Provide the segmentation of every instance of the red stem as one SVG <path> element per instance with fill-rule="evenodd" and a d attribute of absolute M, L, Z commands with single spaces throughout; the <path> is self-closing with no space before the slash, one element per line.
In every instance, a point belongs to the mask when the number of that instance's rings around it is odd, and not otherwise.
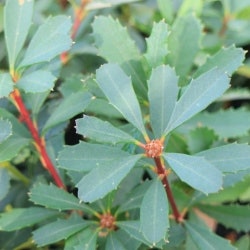
<path fill-rule="evenodd" d="M 156 165 L 157 171 L 158 176 L 161 178 L 162 183 L 164 187 L 170 204 L 171 205 L 175 220 L 177 221 L 175 222 L 180 222 L 182 221 L 182 217 L 177 207 L 176 203 L 174 199 L 173 194 L 168 181 L 167 176 L 166 170 L 162 163 L 162 162 L 160 157 L 155 157 L 154 160 Z"/>
<path fill-rule="evenodd" d="M 32 121 L 29 113 L 23 101 L 19 91 L 20 90 L 16 89 L 10 94 L 10 96 L 13 100 L 18 110 L 21 115 L 21 119 L 24 121 L 28 128 L 34 140 L 34 143 L 37 150 L 39 154 L 40 160 L 45 169 L 47 169 L 50 173 L 58 187 L 66 189 L 66 188 L 58 173 L 53 164 L 46 150 L 46 148 L 45 141 L 43 137 L 40 137 L 36 123 Z"/>

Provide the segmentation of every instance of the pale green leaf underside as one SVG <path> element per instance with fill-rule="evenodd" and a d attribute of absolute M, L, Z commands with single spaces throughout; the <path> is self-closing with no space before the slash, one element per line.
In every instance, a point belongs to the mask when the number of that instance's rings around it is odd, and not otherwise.
<path fill-rule="evenodd" d="M 202 227 L 193 223 L 187 222 L 185 222 L 185 226 L 190 237 L 192 241 L 198 249 L 215 250 L 227 249 L 228 250 L 233 250 L 237 249 L 235 248 L 231 245 L 230 246 L 229 240 L 224 240 L 226 239 L 221 238 L 212 232 L 208 229 L 204 227 Z"/>
<path fill-rule="evenodd" d="M 110 164 L 100 165 L 100 167 L 94 168 L 91 172 L 84 176 L 81 180 L 77 185 L 78 189 L 78 197 L 82 200 L 86 202 L 92 202 L 98 199 L 102 198 L 111 191 L 117 188 L 117 187 L 122 180 L 129 172 L 133 168 L 135 164 L 141 157 L 141 155 L 136 155 L 132 156 L 127 156 L 122 158 L 114 159 Z"/>
<path fill-rule="evenodd" d="M 152 126 L 154 133 L 157 138 L 161 137 L 163 133 L 166 129 L 170 118 L 176 103 L 178 92 L 178 78 L 176 75 L 174 70 L 168 66 L 162 65 L 152 70 L 150 78 L 148 82 L 148 92 L 150 107 L 150 122 Z"/>
<path fill-rule="evenodd" d="M 176 104 L 167 128 L 165 132 L 166 134 L 168 133 L 186 121 L 199 112 L 204 109 L 211 103 L 223 94 L 229 87 L 229 83 L 230 79 L 226 74 L 215 68 L 205 73 L 198 78 L 191 81 L 187 88 Z"/>
<path fill-rule="evenodd" d="M 54 16 L 56 17 L 51 17 L 46 20 L 45 23 L 40 26 L 35 34 L 32 39 L 29 45 L 22 61 L 19 66 L 19 68 L 31 65 L 36 63 L 47 62 L 49 61 L 61 53 L 69 49 L 72 43 L 69 33 L 71 26 L 71 22 L 69 17 L 63 16 Z"/>
<path fill-rule="evenodd" d="M 10 186 L 10 175 L 7 170 L 7 169 L 4 168 L 0 168 L 0 200 L 2 200 L 7 194 L 9 190 Z M 1 218 L 0 220 L 1 222 Z"/>
<path fill-rule="evenodd" d="M 165 190 L 160 180 L 157 177 L 151 184 L 151 185 L 146 192 L 142 201 L 140 212 L 141 230 L 146 239 L 152 244 L 154 245 L 165 237 L 167 230 L 169 226 L 168 215 L 168 202 Z"/>
<path fill-rule="evenodd" d="M 58 159 L 59 167 L 64 169 L 82 172 L 89 171 L 96 167 L 104 165 L 108 165 L 112 163 L 112 161 L 129 156 L 126 152 L 114 147 L 98 144 L 93 144 L 84 142 L 80 142 L 79 144 L 72 146 L 66 146 L 59 154 Z"/>
<path fill-rule="evenodd" d="M 7 73 L 0 73 L 0 98 L 4 97 L 8 97 L 11 92 L 13 91 L 13 87 L 14 83 L 11 78 L 11 76 Z"/>
<path fill-rule="evenodd" d="M 35 93 L 44 92 L 53 89 L 55 80 L 56 80 L 55 76 L 54 76 L 48 71 L 41 70 L 37 70 L 37 71 L 32 72 L 29 74 L 25 75 L 17 82 L 18 86 L 26 92 L 30 92 Z"/>
<path fill-rule="evenodd" d="M 8 0 L 6 2 L 4 14 L 4 27 L 5 39 L 8 53 L 10 69 L 13 69 L 15 65 L 15 62 L 19 53 L 23 46 L 27 36 L 31 23 L 33 12 L 33 0 L 26 0 L 22 1 L 14 0 Z"/>
<path fill-rule="evenodd" d="M 104 142 L 114 144 L 121 142 L 132 142 L 136 140 L 131 136 L 123 131 L 117 128 L 108 122 L 107 121 L 103 121 L 95 117 L 87 116 L 82 117 L 84 118 L 78 119 L 76 121 L 76 129 L 77 133 L 81 134 L 88 138 L 92 139 L 99 142 Z"/>
<path fill-rule="evenodd" d="M 74 214 L 73 216 L 72 216 L 68 219 L 60 219 L 55 222 L 50 223 L 42 227 L 41 227 L 33 232 L 33 238 L 35 242 L 39 247 L 51 244 L 67 238 L 77 232 L 83 229 L 88 226 L 88 223 L 87 223 L 78 216 Z"/>
<path fill-rule="evenodd" d="M 44 132 L 50 128 L 63 122 L 66 121 L 76 115 L 83 112 L 90 102 L 92 96 L 87 92 L 79 92 L 71 95 L 62 101 L 58 107 L 54 110 L 50 117 L 47 121 L 43 129 L 43 133 Z"/>
<path fill-rule="evenodd" d="M 216 192 L 222 187 L 222 173 L 216 168 L 206 160 L 202 157 L 186 155 L 182 154 L 174 153 L 164 153 L 164 157 L 165 159 L 173 170 L 179 177 L 183 181 L 192 187 L 206 194 Z"/>
<path fill-rule="evenodd" d="M 142 116 L 139 104 L 132 86 L 131 80 L 123 71 L 118 65 L 114 64 L 106 64 L 97 70 L 96 75 L 97 82 L 99 86 L 106 96 L 112 105 L 130 122 L 140 131 L 144 134 L 146 134 L 145 128 L 143 123 Z"/>
<path fill-rule="evenodd" d="M 227 145 L 210 149 L 198 153 L 197 156 L 201 156 L 203 157 L 222 172 L 236 172 L 244 170 L 250 169 L 250 146 L 246 144 L 230 144 L 228 145 Z"/>
<path fill-rule="evenodd" d="M 22 228 L 30 226 L 36 223 L 38 223 L 47 219 L 58 215 L 58 212 L 43 208 L 34 207 L 30 207 L 28 208 L 16 208 L 10 211 L 11 212 L 2 213 L 0 219 L 0 230 L 9 231 L 13 231 L 18 230 Z"/>
<path fill-rule="evenodd" d="M 8 120 L 4 120 L 0 118 L 0 143 L 1 143 L 9 137 L 12 133 L 12 125 Z"/>

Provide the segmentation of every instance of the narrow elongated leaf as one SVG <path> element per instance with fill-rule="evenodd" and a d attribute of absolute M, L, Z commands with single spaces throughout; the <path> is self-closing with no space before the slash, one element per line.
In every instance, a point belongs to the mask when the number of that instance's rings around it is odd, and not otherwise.
<path fill-rule="evenodd" d="M 117 238 L 115 233 L 110 233 L 107 238 L 105 249 L 106 250 L 126 250 L 126 249 L 119 239 Z"/>
<path fill-rule="evenodd" d="M 85 116 L 83 118 L 79 119 L 76 120 L 76 129 L 77 133 L 84 135 L 84 136 L 95 140 L 101 142 L 105 142 L 115 144 L 121 142 L 132 142 L 136 140 L 131 136 L 123 131 L 115 127 L 107 121 L 103 121 L 95 117 Z"/>
<path fill-rule="evenodd" d="M 90 102 L 92 96 L 87 92 L 79 92 L 74 94 L 73 94 L 68 97 L 61 102 L 60 104 L 54 111 L 50 117 L 47 121 L 43 129 L 43 133 L 45 133 L 48 129 L 65 121 L 84 111 Z"/>
<path fill-rule="evenodd" d="M 9 190 L 10 186 L 10 176 L 7 170 L 3 168 L 0 168 L 0 201 L 6 196 Z M 0 220 L 1 222 L 1 218 Z"/>
<path fill-rule="evenodd" d="M 170 118 L 176 103 L 178 92 L 178 78 L 175 73 L 173 69 L 168 66 L 162 65 L 153 70 L 150 78 L 148 82 L 148 92 L 150 107 L 150 120 L 154 133 L 157 138 L 161 136 L 166 129 Z"/>
<path fill-rule="evenodd" d="M 96 73 L 97 83 L 113 106 L 119 111 L 121 112 L 123 116 L 144 134 L 146 134 L 145 128 L 143 123 L 142 116 L 139 104 L 132 86 L 131 80 L 123 71 L 118 65 L 114 64 L 106 64 L 99 68 Z"/>
<path fill-rule="evenodd" d="M 193 15 L 185 15 L 185 16 L 177 18 L 174 24 L 168 40 L 168 47 L 170 52 L 168 55 L 168 60 L 171 66 L 175 68 L 177 75 L 182 76 L 186 76 L 190 70 L 193 64 L 194 59 L 196 55 L 199 50 L 199 42 L 202 34 L 201 29 L 201 25 L 197 18 Z"/>
<path fill-rule="evenodd" d="M 30 198 L 30 200 L 36 204 L 44 206 L 48 208 L 56 209 L 61 210 L 82 210 L 86 212 L 88 212 L 92 211 L 88 206 L 82 203 L 73 195 L 69 193 L 64 190 L 59 188 L 52 184 L 50 185 L 40 184 L 36 186 L 35 186 L 31 189 Z"/>
<path fill-rule="evenodd" d="M 26 146 L 27 146 L 30 141 L 29 139 L 20 137 L 15 135 L 11 135 L 11 136 L 0 144 L 0 162 L 6 161 L 10 160 L 17 155 L 20 150 Z"/>
<path fill-rule="evenodd" d="M 12 133 L 12 124 L 7 120 L 0 119 L 0 143 L 1 143 L 9 137 Z"/>
<path fill-rule="evenodd" d="M 13 91 L 13 87 L 14 83 L 11 78 L 11 76 L 7 73 L 0 73 L 0 98 L 4 97 L 8 97 L 11 92 Z"/>
<path fill-rule="evenodd" d="M 114 63 L 118 63 L 126 73 L 126 74 L 131 76 L 132 78 L 133 85 L 139 96 L 146 97 L 147 93 L 146 84 L 146 77 L 141 64 L 138 60 L 140 59 L 140 54 L 134 42 L 130 37 L 126 29 L 117 21 L 110 17 L 100 16 L 94 19 L 93 26 L 93 33 L 95 41 L 99 51 L 100 56 L 104 57 L 108 62 Z"/>
<path fill-rule="evenodd" d="M 34 207 L 30 207 L 28 208 L 16 208 L 11 210 L 10 212 L 2 213 L 0 219 L 0 230 L 9 231 L 13 231 L 18 230 L 22 228 L 30 226 L 55 216 L 58 215 L 58 212 L 43 208 Z"/>
<path fill-rule="evenodd" d="M 54 87 L 54 82 L 56 79 L 49 71 L 39 70 L 38 70 L 24 76 L 17 82 L 18 86 L 26 92 L 30 92 L 35 93 L 44 92 L 50 90 Z"/>
<path fill-rule="evenodd" d="M 50 223 L 42 227 L 41 227 L 33 232 L 33 238 L 35 242 L 39 247 L 43 246 L 60 241 L 61 240 L 66 239 L 70 236 L 74 234 L 88 226 L 89 224 L 78 216 L 74 214 L 73 216 L 72 216 L 68 219 L 60 219 L 55 222 Z"/>
<path fill-rule="evenodd" d="M 59 154 L 59 167 L 64 169 L 84 172 L 85 171 L 89 171 L 96 167 L 103 165 L 108 165 L 112 163 L 112 161 L 129 156 L 129 154 L 124 151 L 120 150 L 120 149 L 109 146 L 98 144 L 92 144 L 84 142 L 80 142 L 79 144 L 72 146 L 66 146 Z"/>
<path fill-rule="evenodd" d="M 208 229 L 199 225 L 189 222 L 185 222 L 185 226 L 190 237 L 192 241 L 198 249 L 215 250 L 227 249 L 228 250 L 236 250 L 236 248 L 231 245 L 230 245 L 229 241 L 222 238 L 213 233 Z"/>
<path fill-rule="evenodd" d="M 168 54 L 167 44 L 168 30 L 168 25 L 163 21 L 162 21 L 158 23 L 154 23 L 153 26 L 151 34 L 146 40 L 147 44 L 147 50 L 145 56 L 150 67 L 154 68 L 164 63 L 166 59 L 166 55 Z"/>
<path fill-rule="evenodd" d="M 207 205 L 199 205 L 199 208 L 204 212 L 210 216 L 216 219 L 216 220 L 224 225 L 229 228 L 232 228 L 238 231 L 242 231 L 247 232 L 250 230 L 250 215 L 249 217 L 250 211 L 250 207 L 248 206 L 241 206 L 237 204 L 226 205 L 222 205 L 214 206 L 206 204 Z"/>
<path fill-rule="evenodd" d="M 33 0 L 22 0 L 24 1 L 16 0 L 7 0 L 6 3 L 4 13 L 4 27 L 5 39 L 8 53 L 10 69 L 14 69 L 16 59 L 25 42 L 31 23 L 33 12 Z"/>
<path fill-rule="evenodd" d="M 165 133 L 167 133 L 171 131 L 187 120 L 189 119 L 197 113 L 204 109 L 211 103 L 215 100 L 225 92 L 225 90 L 229 88 L 229 82 L 230 80 L 226 74 L 217 69 L 212 69 L 202 75 L 198 78 L 191 81 L 186 90 L 177 102 Z"/>
<path fill-rule="evenodd" d="M 201 152 L 198 153 L 197 156 L 201 156 L 205 157 L 207 161 L 208 161 L 222 172 L 236 172 L 244 170 L 250 169 L 250 146 L 246 144 L 230 144 L 223 146 L 214 148 Z"/>
<path fill-rule="evenodd" d="M 40 26 L 35 34 L 32 39 L 29 45 L 25 54 L 24 58 L 18 67 L 23 67 L 28 66 L 32 64 L 44 62 L 49 61 L 61 53 L 69 49 L 72 43 L 69 33 L 71 26 L 71 22 L 69 17 L 63 16 L 54 16 L 56 17 L 51 17 L 47 19 L 45 23 Z"/>
<path fill-rule="evenodd" d="M 91 172 L 84 176 L 81 180 L 77 185 L 78 189 L 78 197 L 82 200 L 86 202 L 92 202 L 98 199 L 102 198 L 111 191 L 117 188 L 117 187 L 122 180 L 129 172 L 133 168 L 135 164 L 141 157 L 141 155 L 135 155 L 133 156 L 129 156 L 122 158 L 113 160 L 113 161 L 106 165 L 102 165 L 99 167 L 94 168 Z"/>
<path fill-rule="evenodd" d="M 169 226 L 168 215 L 169 211 L 168 210 L 168 202 L 165 190 L 160 180 L 158 178 L 153 181 L 151 185 L 146 192 L 142 201 L 140 212 L 141 230 L 146 239 L 152 244 L 154 245 L 165 237 L 167 230 Z"/>
<path fill-rule="evenodd" d="M 170 166 L 179 177 L 180 179 L 196 189 L 207 194 L 215 192 L 222 188 L 222 173 L 216 168 L 206 160 L 202 157 L 192 156 L 182 154 L 172 153 L 164 153 L 164 159 L 168 162 Z"/>
<path fill-rule="evenodd" d="M 237 48 L 233 45 L 227 48 L 223 48 L 217 52 L 217 53 L 208 58 L 206 62 L 198 68 L 194 75 L 195 78 L 207 71 L 212 69 L 215 65 L 221 70 L 229 75 L 232 75 L 234 71 L 236 71 L 243 61 L 245 56 L 245 53 L 243 49 L 239 48 Z"/>

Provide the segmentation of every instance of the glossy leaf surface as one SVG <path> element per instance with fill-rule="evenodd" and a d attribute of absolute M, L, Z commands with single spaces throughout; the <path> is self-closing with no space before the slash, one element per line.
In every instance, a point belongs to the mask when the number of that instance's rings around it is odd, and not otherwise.
<path fill-rule="evenodd" d="M 115 233 L 110 233 L 107 238 L 105 249 L 106 250 L 126 250 L 126 249 L 119 239 L 117 238 Z"/>
<path fill-rule="evenodd" d="M 12 127 L 11 123 L 7 120 L 0 119 L 0 129 L 1 127 L 0 136 L 0 143 L 1 143 L 9 137 L 12 133 Z"/>
<path fill-rule="evenodd" d="M 7 73 L 0 73 L 0 98 L 4 97 L 8 97 L 11 92 L 13 91 L 13 87 L 14 83 L 11 78 L 11 76 Z"/>
<path fill-rule="evenodd" d="M 7 194 L 9 190 L 10 186 L 10 176 L 7 170 L 3 168 L 0 168 L 0 200 L 2 200 Z M 1 218 L 0 220 L 1 222 Z"/>

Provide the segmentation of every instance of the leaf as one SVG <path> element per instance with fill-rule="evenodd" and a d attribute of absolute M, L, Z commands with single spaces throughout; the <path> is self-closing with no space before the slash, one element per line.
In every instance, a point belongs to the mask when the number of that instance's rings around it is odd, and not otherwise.
<path fill-rule="evenodd" d="M 97 45 L 99 54 L 101 56 L 111 63 L 118 63 L 126 73 L 132 77 L 132 81 L 136 91 L 140 96 L 145 97 L 147 96 L 146 82 L 146 78 L 141 64 L 138 60 L 141 58 L 139 51 L 135 45 L 134 41 L 130 37 L 126 29 L 119 22 L 109 17 L 100 16 L 96 17 L 93 23 L 93 33 L 96 45 Z"/>
<path fill-rule="evenodd" d="M 2 169 L 0 164 L 0 201 L 6 196 L 9 190 L 10 186 L 10 176 L 7 170 L 3 168 Z M 1 222 L 1 218 L 0 220 Z"/>
<path fill-rule="evenodd" d="M 200 16 L 201 13 L 204 6 L 203 7 L 203 2 L 204 1 L 200 0 L 193 2 L 193 0 L 185 0 L 181 5 L 178 11 L 178 16 L 188 15 L 186 14 L 191 13 L 196 15 L 194 16 Z"/>
<path fill-rule="evenodd" d="M 168 49 L 169 47 L 168 61 L 171 66 L 174 67 L 178 75 L 182 77 L 186 76 L 190 70 L 193 64 L 194 59 L 199 50 L 200 45 L 201 33 L 201 25 L 198 19 L 193 15 L 185 15 L 185 16 L 177 18 L 174 23 L 170 34 L 168 40 Z"/>
<path fill-rule="evenodd" d="M 117 188 L 117 187 L 122 180 L 129 172 L 133 168 L 135 164 L 141 157 L 141 155 L 133 155 L 115 159 L 108 164 L 102 164 L 98 167 L 94 168 L 91 172 L 84 176 L 81 180 L 77 185 L 78 189 L 78 198 L 86 202 L 92 202 L 98 199 L 102 198 L 111 191 Z"/>
<path fill-rule="evenodd" d="M 184 223 L 187 230 L 188 234 L 193 242 L 197 247 L 198 249 L 215 250 L 227 249 L 228 250 L 234 250 L 235 248 L 231 245 L 230 245 L 229 241 L 222 238 L 213 233 L 209 230 L 206 228 L 196 224 L 189 222 L 184 222 Z"/>
<path fill-rule="evenodd" d="M 108 236 L 107 239 L 105 247 L 105 250 L 126 250 L 124 246 L 121 242 L 116 236 L 116 234 L 111 232 Z"/>
<path fill-rule="evenodd" d="M 52 211 L 48 209 L 36 207 L 30 207 L 28 208 L 16 208 L 11 210 L 11 211 L 4 213 L 1 214 L 0 221 L 0 230 L 9 231 L 13 231 L 18 230 L 25 227 L 31 226 L 37 223 L 44 221 L 57 215 L 58 215 L 58 212 Z"/>
<path fill-rule="evenodd" d="M 80 201 L 73 195 L 69 193 L 64 190 L 59 188 L 52 184 L 48 185 L 42 184 L 41 184 L 34 186 L 31 190 L 30 196 L 30 200 L 35 203 L 35 204 L 44 206 L 47 208 L 57 209 L 61 211 L 62 210 L 81 210 L 85 212 L 89 212 L 93 211 L 86 205 L 82 203 L 80 205 Z"/>
<path fill-rule="evenodd" d="M 222 173 L 202 157 L 193 156 L 175 153 L 164 153 L 164 159 L 168 162 L 170 166 L 179 177 L 183 181 L 192 187 L 206 194 L 216 192 L 222 187 Z"/>
<path fill-rule="evenodd" d="M 166 134 L 168 133 L 189 119 L 197 113 L 204 109 L 211 103 L 224 93 L 226 89 L 230 87 L 229 83 L 230 79 L 228 78 L 226 74 L 217 69 L 212 69 L 202 75 L 198 78 L 191 81 L 187 88 L 176 104 L 169 123 L 167 128 L 165 132 Z"/>
<path fill-rule="evenodd" d="M 45 23 L 40 26 L 35 34 L 32 39 L 28 47 L 23 59 L 18 67 L 20 68 L 29 66 L 30 65 L 38 63 L 45 62 L 49 61 L 61 53 L 69 49 L 72 43 L 69 33 L 71 26 L 71 22 L 69 17 L 63 16 L 58 15 L 58 16 L 48 18 Z"/>
<path fill-rule="evenodd" d="M 53 222 L 41 227 L 33 232 L 33 238 L 35 242 L 38 246 L 39 247 L 51 244 L 67 238 L 72 235 L 85 228 L 89 225 L 89 223 L 80 218 L 78 215 L 75 214 L 68 219 L 60 219 L 55 222 Z"/>
<path fill-rule="evenodd" d="M 96 76 L 97 82 L 99 86 L 106 96 L 110 102 L 117 110 L 121 112 L 124 117 L 136 127 L 140 131 L 145 135 L 146 133 L 142 118 L 142 116 L 139 104 L 132 86 L 130 78 L 128 77 L 118 65 L 114 64 L 105 64 L 99 68 L 96 72 Z"/>
<path fill-rule="evenodd" d="M 112 161 L 129 156 L 130 155 L 121 149 L 99 144 L 93 144 L 84 142 L 80 142 L 79 144 L 72 146 L 67 146 L 60 152 L 58 157 L 59 167 L 64 169 L 83 172 L 89 171 L 96 167 L 103 165 L 107 165 L 112 164 Z"/>
<path fill-rule="evenodd" d="M 50 90 L 54 87 L 54 82 L 56 79 L 49 71 L 39 70 L 32 72 L 29 74 L 25 75 L 17 82 L 18 86 L 26 92 L 36 93 L 43 92 Z"/>
<path fill-rule="evenodd" d="M 31 24 L 33 12 L 33 0 L 22 0 L 24 1 L 16 0 L 7 0 L 4 11 L 4 27 L 5 39 L 8 53 L 9 61 L 9 66 L 12 71 L 14 68 L 17 57 L 24 44 Z"/>
<path fill-rule="evenodd" d="M 168 66 L 162 65 L 152 70 L 151 76 L 148 82 L 148 91 L 150 110 L 150 120 L 154 133 L 157 138 L 161 137 L 163 133 L 166 129 L 170 118 L 176 103 L 178 92 L 178 78 L 175 73 L 173 69 Z"/>
<path fill-rule="evenodd" d="M 14 83 L 11 78 L 11 76 L 7 73 L 0 73 L 0 98 L 4 97 L 8 97 L 11 92 L 13 91 L 13 87 Z"/>
<path fill-rule="evenodd" d="M 147 48 L 145 55 L 144 55 L 148 63 L 151 68 L 154 68 L 164 63 L 166 59 L 166 55 L 168 54 L 167 44 L 168 30 L 168 26 L 164 21 L 160 21 L 162 22 L 152 24 L 154 25 L 153 26 L 150 37 L 146 38 Z"/>
<path fill-rule="evenodd" d="M 247 232 L 250 230 L 250 216 L 249 218 L 250 211 L 250 207 L 246 205 L 247 206 L 241 206 L 237 204 L 223 205 L 215 205 L 217 206 L 205 204 L 207 205 L 199 205 L 199 209 L 208 215 L 214 218 L 214 219 L 228 228 L 232 228 L 238 231 L 238 232 L 242 231 Z"/>
<path fill-rule="evenodd" d="M 21 149 L 28 145 L 30 141 L 29 139 L 20 137 L 16 135 L 11 135 L 4 141 L 0 144 L 0 162 L 12 160 L 11 159 L 16 156 Z"/>
<path fill-rule="evenodd" d="M 174 15 L 174 9 L 173 2 L 170 0 L 157 0 L 157 4 L 160 12 L 162 16 L 167 22 L 168 23 L 172 23 L 172 22 Z"/>
<path fill-rule="evenodd" d="M 103 121 L 95 117 L 85 116 L 83 118 L 79 119 L 76 120 L 76 129 L 77 133 L 81 134 L 85 137 L 90 138 L 96 141 L 100 142 L 104 142 L 114 144 L 122 142 L 134 142 L 135 140 L 133 137 L 121 130 L 117 128 L 108 122 L 107 121 Z"/>
<path fill-rule="evenodd" d="M 45 125 L 44 124 L 43 133 L 44 133 L 50 128 L 59 124 L 69 119 L 82 112 L 83 112 L 90 102 L 92 96 L 87 92 L 80 92 L 73 94 L 68 97 L 62 101 L 58 107 L 54 110 L 50 117 L 47 121 Z"/>
<path fill-rule="evenodd" d="M 160 180 L 156 178 L 151 184 L 145 194 L 141 204 L 140 213 L 141 230 L 146 239 L 152 244 L 154 245 L 165 237 L 167 230 L 169 226 L 168 215 L 169 211 L 168 210 L 168 202 L 165 190 Z"/>
<path fill-rule="evenodd" d="M 0 129 L 1 127 L 0 134 L 0 143 L 1 143 L 9 137 L 12 133 L 12 125 L 8 120 L 4 120 L 0 118 Z"/>
<path fill-rule="evenodd" d="M 232 143 L 234 144 L 230 144 L 219 147 L 214 148 L 198 153 L 197 156 L 201 156 L 203 157 L 218 169 L 223 172 L 235 172 L 233 173 L 240 171 L 250 169 L 249 160 L 250 162 L 250 146 L 246 144 L 236 144 Z"/>
<path fill-rule="evenodd" d="M 103 0 L 101 1 L 97 1 L 89 2 L 91 3 L 87 4 L 86 9 L 87 11 L 92 10 L 106 8 L 110 8 L 110 7 L 118 5 L 131 3 L 140 1 L 142 0 Z"/>
<path fill-rule="evenodd" d="M 211 70 L 216 64 L 216 67 L 222 71 L 227 73 L 229 76 L 233 74 L 238 68 L 242 63 L 245 57 L 245 54 L 244 50 L 240 48 L 236 48 L 235 45 L 231 45 L 231 46 L 227 48 L 223 48 L 220 50 L 215 54 L 209 57 L 205 63 L 198 68 L 193 77 L 195 78 L 199 76 L 207 71 Z"/>

